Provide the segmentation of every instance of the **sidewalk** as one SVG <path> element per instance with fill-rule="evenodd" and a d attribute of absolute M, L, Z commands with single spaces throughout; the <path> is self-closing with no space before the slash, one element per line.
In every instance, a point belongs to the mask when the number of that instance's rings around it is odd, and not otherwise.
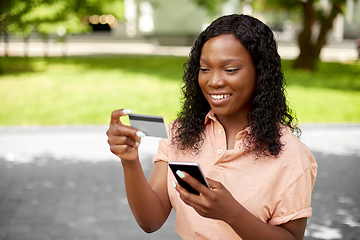
<path fill-rule="evenodd" d="M 49 41 L 48 45 L 44 44 L 40 39 L 32 39 L 28 44 L 28 56 L 44 56 L 45 49 L 47 49 L 49 56 L 63 56 L 65 52 L 67 56 L 98 55 L 123 54 L 156 55 L 160 55 L 189 56 L 190 46 L 161 46 L 153 42 L 154 41 L 123 39 L 118 39 L 105 35 L 91 35 L 87 36 L 74 36 L 68 40 L 66 44 L 60 43 L 53 40 Z M 322 50 L 319 58 L 323 61 L 348 61 L 355 60 L 359 57 L 356 49 L 355 42 L 349 41 L 345 41 L 341 43 L 331 43 L 325 46 Z M 279 42 L 278 51 L 280 55 L 284 59 L 293 59 L 297 57 L 299 53 L 298 46 L 294 43 L 289 43 Z M 8 46 L 10 56 L 24 56 L 25 48 L 25 44 L 19 39 L 13 39 Z M 4 56 L 5 43 L 1 40 L 0 45 L 0 56 Z"/>
<path fill-rule="evenodd" d="M 58 240 L 97 239 L 101 240 L 130 239 L 180 239 L 175 232 L 175 219 L 173 213 L 160 231 L 150 235 L 144 233 L 137 225 L 130 211 L 125 194 L 122 172 L 122 167 L 118 159 L 110 153 L 105 133 L 107 126 L 79 126 L 71 127 L 61 126 L 59 127 L 0 127 L 0 240 Z M 146 138 L 142 142 L 141 151 L 142 163 L 146 176 L 149 176 L 152 166 L 150 153 L 155 152 L 158 139 Z"/>
<path fill-rule="evenodd" d="M 106 126 L 61 126 L 59 127 L 0 127 L 0 240 L 61 240 L 89 239 L 96 240 L 129 239 L 180 239 L 175 232 L 175 214 L 172 213 L 165 225 L 157 232 L 149 235 L 143 232 L 137 225 L 130 211 L 125 194 L 121 165 L 115 156 L 110 153 L 106 141 Z M 313 194 L 313 217 L 309 219 L 305 239 L 309 240 L 320 239 L 338 239 L 353 240 L 360 239 L 360 173 L 360 125 L 304 125 L 302 139 L 308 146 L 319 164 L 319 171 Z M 157 151 L 158 138 L 144 138 L 141 145 L 140 154 L 145 175 L 149 176 L 152 166 L 151 157 Z"/>

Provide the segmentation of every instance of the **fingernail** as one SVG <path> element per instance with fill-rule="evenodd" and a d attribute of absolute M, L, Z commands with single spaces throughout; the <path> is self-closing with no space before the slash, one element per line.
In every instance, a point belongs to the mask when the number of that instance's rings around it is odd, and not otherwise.
<path fill-rule="evenodd" d="M 138 147 L 140 144 L 137 142 L 135 142 L 135 146 Z"/>
<path fill-rule="evenodd" d="M 123 109 L 123 113 L 128 114 L 130 114 L 132 111 L 133 110 L 127 109 Z"/>
<path fill-rule="evenodd" d="M 176 188 L 176 183 L 174 182 L 172 182 L 173 187 Z"/>
<path fill-rule="evenodd" d="M 184 178 L 185 177 L 184 173 L 179 170 L 177 170 L 176 173 L 180 178 Z"/>
<path fill-rule="evenodd" d="M 137 131 L 136 135 L 139 137 L 141 137 L 141 138 L 146 136 L 146 134 L 145 133 L 141 131 Z"/>

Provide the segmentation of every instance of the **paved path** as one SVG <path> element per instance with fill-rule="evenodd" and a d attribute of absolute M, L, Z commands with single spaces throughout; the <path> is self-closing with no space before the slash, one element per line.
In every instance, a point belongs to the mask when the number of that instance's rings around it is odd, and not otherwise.
<path fill-rule="evenodd" d="M 105 35 L 90 35 L 88 36 L 75 36 L 69 39 L 66 44 L 51 41 L 46 45 L 41 41 L 37 39 L 31 39 L 27 46 L 28 50 L 28 56 L 43 56 L 46 48 L 49 56 L 62 56 L 65 52 L 67 56 L 80 55 L 90 55 L 119 54 L 162 55 L 189 56 L 190 46 L 160 46 L 152 41 L 124 39 L 118 39 Z M 320 59 L 324 61 L 343 61 L 356 60 L 358 56 L 356 48 L 355 41 L 345 40 L 340 43 L 330 43 L 323 48 L 320 55 Z M 293 59 L 297 57 L 299 53 L 298 46 L 294 43 L 287 43 L 279 42 L 278 52 L 283 59 Z M 25 49 L 26 45 L 19 39 L 12 39 L 8 45 L 8 54 L 11 56 L 24 56 Z M 0 56 L 4 56 L 5 48 L 5 44 L 2 40 L 0 43 Z"/>
<path fill-rule="evenodd" d="M 101 240 L 124 239 L 180 239 L 175 232 L 175 224 L 174 213 L 170 216 L 169 220 L 162 229 L 151 235 L 144 233 L 137 225 L 130 211 L 125 194 L 121 165 L 117 158 L 110 153 L 107 145 L 105 133 L 107 126 L 85 126 L 79 127 L 0 127 L 0 240 L 24 239 L 29 240 L 42 240 L 49 239 L 54 240 L 97 239 Z M 145 175 L 149 176 L 151 169 L 151 154 L 156 151 L 158 139 L 147 138 L 142 141 L 141 153 Z"/>
<path fill-rule="evenodd" d="M 0 127 L 0 240 L 43 240 L 47 239 L 56 240 L 91 239 L 95 240 L 130 239 L 180 239 L 174 229 L 176 215 L 172 214 L 166 223 L 158 232 L 148 235 L 138 227 L 129 209 L 125 194 L 122 173 L 121 164 L 109 151 L 106 141 L 106 126 L 62 126 L 58 127 Z M 313 194 L 313 217 L 309 220 L 305 239 L 344 239 L 353 240 L 360 239 L 360 173 L 360 125 L 303 125 L 303 139 L 313 153 L 319 165 L 319 172 Z M 149 176 L 152 167 L 151 158 L 156 151 L 158 138 L 145 138 L 142 143 L 140 153 L 145 174 Z"/>

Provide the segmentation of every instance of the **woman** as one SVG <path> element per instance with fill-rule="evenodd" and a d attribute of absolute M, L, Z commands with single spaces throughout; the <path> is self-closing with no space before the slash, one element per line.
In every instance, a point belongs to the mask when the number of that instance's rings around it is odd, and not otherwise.
<path fill-rule="evenodd" d="M 190 58 L 185 67 L 183 94 L 183 107 L 178 117 L 170 126 L 169 139 L 161 139 L 158 152 L 154 158 L 154 167 L 148 183 L 143 174 L 138 157 L 138 148 L 143 133 L 122 124 L 119 118 L 130 112 L 126 109 L 114 111 L 108 133 L 111 151 L 121 158 L 124 170 L 126 190 L 130 206 L 139 225 L 147 232 L 156 231 L 166 220 L 172 208 L 177 212 L 176 229 L 182 239 L 303 239 L 307 218 L 311 216 L 311 193 L 316 175 L 317 165 L 310 152 L 292 132 L 301 132 L 293 123 L 294 118 L 287 104 L 284 91 L 285 84 L 281 68 L 281 64 L 273 34 L 267 26 L 253 17 L 235 14 L 218 18 L 205 30 L 199 36 L 190 54 Z M 177 184 L 174 177 L 168 167 L 168 161 L 183 161 L 198 162 L 207 178 L 210 188 L 204 186 L 183 171 L 177 174 L 201 193 L 198 195 L 191 194 Z"/>

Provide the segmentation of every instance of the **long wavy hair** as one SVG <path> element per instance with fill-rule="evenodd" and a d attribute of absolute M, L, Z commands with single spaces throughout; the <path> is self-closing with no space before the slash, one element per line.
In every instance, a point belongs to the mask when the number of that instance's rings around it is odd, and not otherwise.
<path fill-rule="evenodd" d="M 234 14 L 221 17 L 217 19 L 200 34 L 191 50 L 189 59 L 184 65 L 183 85 L 181 89 L 183 94 L 182 101 L 182 107 L 172 127 L 173 135 L 173 142 L 179 150 L 186 150 L 191 152 L 197 154 L 203 143 L 205 137 L 204 133 L 205 127 L 205 117 L 211 108 L 204 96 L 198 83 L 198 76 L 200 68 L 200 57 L 202 48 L 205 42 L 214 37 L 224 34 L 233 34 L 249 52 L 252 58 L 256 71 L 257 83 L 252 99 L 252 108 L 248 116 L 248 122 L 250 129 L 245 137 L 244 145 L 256 155 L 277 156 L 280 152 L 283 146 L 280 140 L 281 134 L 281 124 L 287 126 L 300 137 L 301 132 L 296 124 L 297 120 L 292 111 L 288 106 L 285 94 L 285 88 L 286 84 L 281 67 L 281 59 L 277 51 L 277 45 L 272 32 L 269 27 L 259 20 L 251 16 Z"/>

